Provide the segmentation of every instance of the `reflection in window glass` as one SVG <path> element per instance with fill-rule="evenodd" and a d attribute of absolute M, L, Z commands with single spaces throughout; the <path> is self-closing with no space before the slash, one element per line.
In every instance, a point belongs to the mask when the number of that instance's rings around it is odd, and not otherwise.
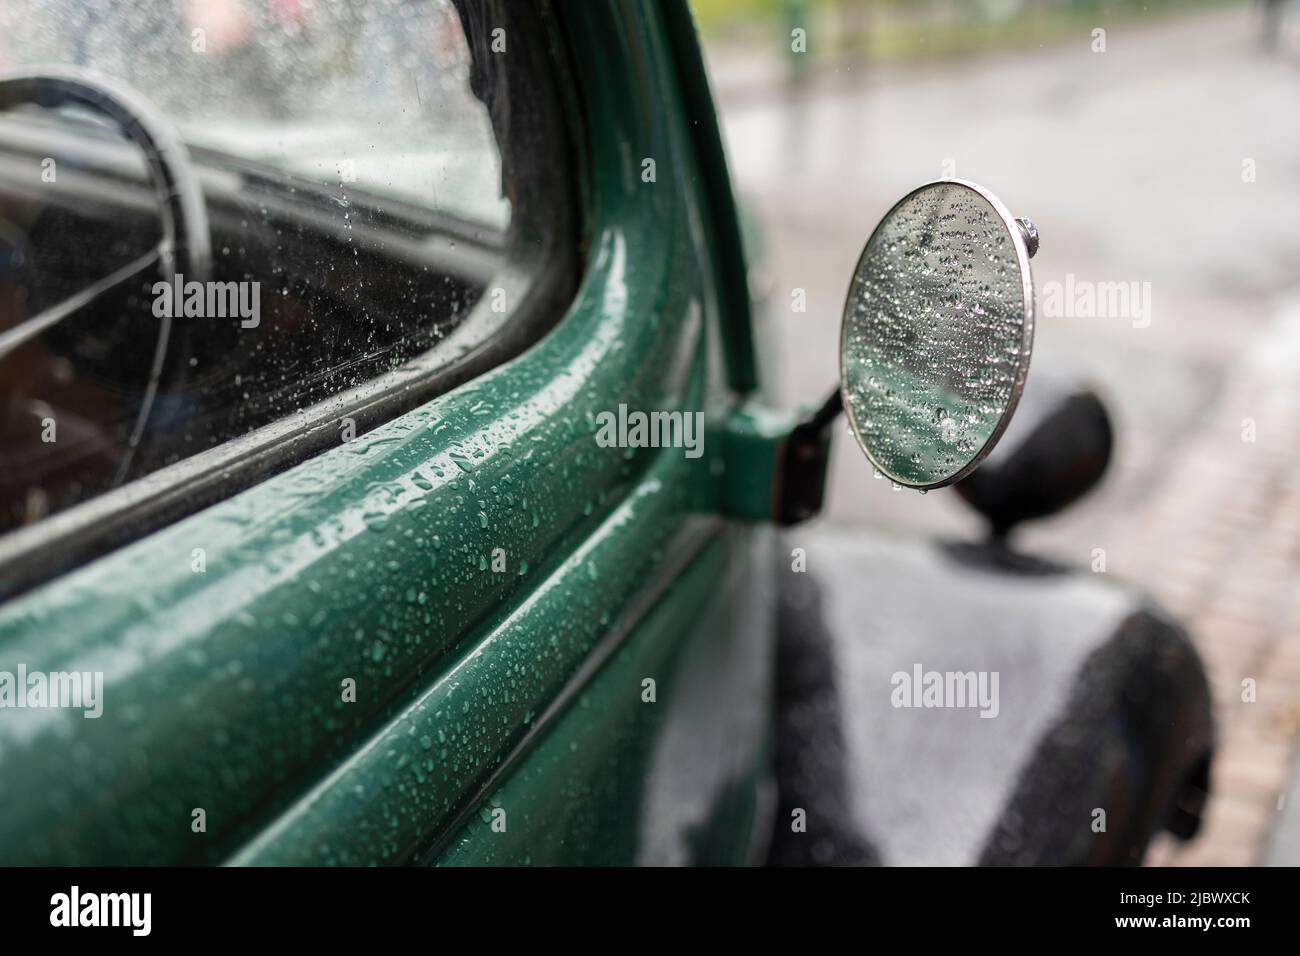
<path fill-rule="evenodd" d="M 257 313 L 176 315 L 168 329 L 158 316 L 160 270 L 136 276 L 32 335 L 35 319 L 158 245 L 158 207 L 142 151 L 114 127 L 83 109 L 47 109 L 21 102 L 0 113 L 0 344 L 0 498 L 0 533 L 35 520 L 364 383 L 439 344 L 468 314 L 500 267 L 513 210 L 502 192 L 502 163 L 492 119 L 473 87 L 470 47 L 455 4 L 435 0 L 0 0 L 0 71 L 37 71 L 45 65 L 77 66 L 131 88 L 161 114 L 187 144 L 204 196 L 212 254 L 212 281 L 256 301 Z"/>
<path fill-rule="evenodd" d="M 353 181 L 360 187 L 502 229 L 509 221 L 509 207 L 499 194 L 500 161 L 485 110 L 469 89 L 470 58 L 459 18 L 446 0 L 14 0 L 0 0 L 0 69 L 57 62 L 90 67 L 146 93 L 179 127 L 188 142 L 261 161 L 325 182 Z"/>

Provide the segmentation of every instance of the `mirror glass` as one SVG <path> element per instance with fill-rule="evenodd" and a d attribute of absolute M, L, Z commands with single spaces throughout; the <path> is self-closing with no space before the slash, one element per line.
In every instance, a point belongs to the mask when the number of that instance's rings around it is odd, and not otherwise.
<path fill-rule="evenodd" d="M 857 264 L 845 305 L 841 333 L 841 392 L 848 419 L 860 446 L 882 474 L 902 486 L 926 489 L 947 485 L 967 475 L 993 447 L 1009 419 L 1024 384 L 1032 344 L 1033 294 L 1026 235 L 1000 202 L 981 187 L 957 180 L 922 185 L 897 203 L 876 227 Z"/>

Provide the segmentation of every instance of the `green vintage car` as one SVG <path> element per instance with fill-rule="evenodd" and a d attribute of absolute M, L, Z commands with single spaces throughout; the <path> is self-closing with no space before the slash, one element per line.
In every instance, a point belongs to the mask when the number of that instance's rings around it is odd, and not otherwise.
<path fill-rule="evenodd" d="M 807 811 L 777 807 L 777 528 L 817 513 L 838 394 L 810 419 L 764 406 L 739 222 L 693 24 L 684 0 L 518 3 L 501 0 L 360 0 L 350 3 L 40 5 L 0 30 L 0 396 L 0 857 L 4 864 L 737 864 L 765 859 L 775 825 Z M 1011 318 L 1010 367 L 996 422 L 968 452 L 971 466 L 999 436 L 1022 384 L 1031 324 Z M 1207 744 L 1171 759 L 1144 821 L 1163 819 L 1168 796 Z M 910 379 L 897 418 L 918 429 L 934 415 Z M 1026 235 L 998 234 L 1027 267 Z"/>
<path fill-rule="evenodd" d="M 6 411 L 0 671 L 104 673 L 100 718 L 37 709 L 0 711 L 0 862 L 19 863 L 741 862 L 753 858 L 769 822 L 773 620 L 765 543 L 777 450 L 790 421 L 743 411 L 757 384 L 745 270 L 718 132 L 686 5 L 683 4 L 354 3 L 295 26 L 251 25 L 244 46 L 217 52 L 213 24 L 200 54 L 168 5 L 119 5 L 98 24 L 53 9 L 22 54 L 69 59 L 88 46 L 88 64 L 133 88 L 184 131 L 205 205 L 211 255 L 196 258 L 183 213 L 172 214 L 182 275 L 262 282 L 259 325 L 234 315 L 162 337 L 147 292 L 158 266 L 151 262 L 68 321 L 3 353 Z M 2 177 L 11 281 L 54 301 L 135 261 L 157 241 L 158 208 L 138 150 L 90 118 L 58 125 L 9 93 Z M 704 412 L 707 432 L 698 458 L 678 448 L 600 448 L 597 416 L 620 407 Z M 243 100 L 236 71 L 274 75 L 286 99 L 278 108 Z M 12 295 L 0 327 L 14 329 L 38 309 Z M 58 421 L 57 442 L 40 443 L 42 420 Z M 41 183 L 44 156 L 57 158 L 57 180 Z M 133 63 L 133 41 L 165 51 Z M 434 62 L 412 64 L 393 36 Z"/>

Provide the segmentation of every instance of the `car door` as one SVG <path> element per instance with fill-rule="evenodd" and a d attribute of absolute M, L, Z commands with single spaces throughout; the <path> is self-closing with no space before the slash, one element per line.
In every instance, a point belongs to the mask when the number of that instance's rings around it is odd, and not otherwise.
<path fill-rule="evenodd" d="M 467 80 L 491 117 L 513 220 L 465 322 L 423 353 L 370 380 L 258 428 L 12 533 L 4 557 L 13 595 L 0 609 L 0 672 L 102 674 L 102 714 L 44 708 L 0 713 L 0 860 L 7 863 L 182 863 L 313 864 L 631 862 L 740 862 L 752 856 L 766 826 L 772 618 L 767 595 L 771 537 L 762 527 L 775 431 L 736 426 L 738 402 L 755 384 L 735 216 L 685 4 L 629 2 L 530 6 L 466 0 L 455 5 L 473 61 Z M 697 441 L 649 442 L 626 430 L 599 441 L 602 428 L 633 412 L 703 414 Z M 364 269 L 354 281 L 383 284 Z"/>

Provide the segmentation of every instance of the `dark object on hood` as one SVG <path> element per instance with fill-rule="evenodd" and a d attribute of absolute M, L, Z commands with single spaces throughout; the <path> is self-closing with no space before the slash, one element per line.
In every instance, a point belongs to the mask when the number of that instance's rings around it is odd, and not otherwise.
<path fill-rule="evenodd" d="M 1057 513 L 1083 496 L 1100 482 L 1110 461 L 1113 444 L 1111 419 L 1099 397 L 1087 387 L 1071 387 L 1041 378 L 1025 389 L 1017 414 L 1000 444 L 977 470 L 954 486 L 964 499 L 988 520 L 993 537 L 1002 539 L 1020 522 Z"/>

